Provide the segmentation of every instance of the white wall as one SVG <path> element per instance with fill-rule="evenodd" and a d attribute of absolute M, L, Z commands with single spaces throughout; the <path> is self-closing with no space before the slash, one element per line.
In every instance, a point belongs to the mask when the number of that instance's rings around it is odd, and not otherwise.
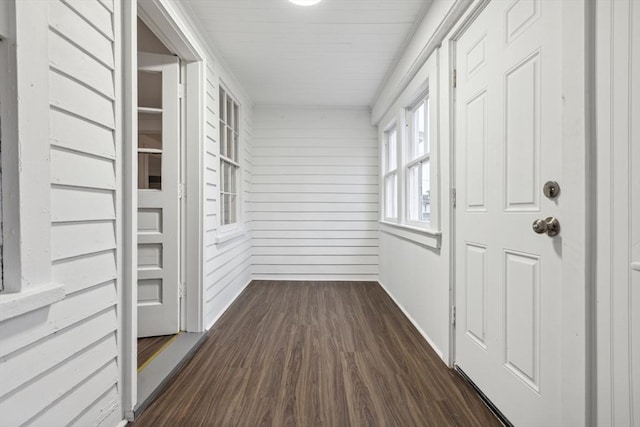
<path fill-rule="evenodd" d="M 437 64 L 437 78 L 431 77 L 430 85 L 437 85 L 438 111 L 437 161 L 439 165 L 438 186 L 439 197 L 431 208 L 438 211 L 440 238 L 439 249 L 428 247 L 387 232 L 388 227 L 383 227 L 380 236 L 380 282 L 405 312 L 445 363 L 450 363 L 451 301 L 451 278 L 450 269 L 452 233 L 451 228 L 451 146 L 449 132 L 450 85 L 449 54 L 445 42 L 439 50 L 440 40 L 446 37 L 441 25 L 443 20 L 450 21 L 459 16 L 470 3 L 466 1 L 434 0 L 411 42 L 389 77 L 373 107 L 373 116 L 382 130 L 400 110 L 409 106 L 412 97 L 417 96 L 423 91 L 429 73 L 429 64 L 435 60 Z M 430 99 L 434 101 L 434 92 L 431 87 Z"/>
<path fill-rule="evenodd" d="M 640 426 L 640 83 L 638 79 L 640 69 L 640 4 L 634 0 L 614 1 L 597 1 L 597 179 L 598 206 L 597 211 L 597 293 L 596 297 L 597 389 L 597 426 Z"/>
<path fill-rule="evenodd" d="M 116 171 L 115 63 L 116 37 L 114 23 L 113 1 L 52 1 L 35 6 L 48 8 L 49 23 L 20 19 L 16 25 L 28 26 L 33 36 L 48 39 L 49 65 L 49 94 L 50 110 L 48 120 L 51 166 L 51 253 L 53 281 L 64 285 L 66 296 L 61 302 L 0 323 L 0 411 L 3 423 L 10 425 L 115 425 L 122 417 L 118 387 L 117 309 L 116 220 Z"/>
<path fill-rule="evenodd" d="M 376 128 L 370 125 L 370 112 L 364 109 L 260 107 L 255 110 L 253 157 L 254 167 L 251 215 L 253 230 L 253 249 L 252 266 L 254 277 L 264 279 L 336 280 L 378 280 L 378 153 Z"/>

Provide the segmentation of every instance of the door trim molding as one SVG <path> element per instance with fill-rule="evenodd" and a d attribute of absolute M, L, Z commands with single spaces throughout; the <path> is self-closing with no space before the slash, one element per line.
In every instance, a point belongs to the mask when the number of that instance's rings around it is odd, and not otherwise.
<path fill-rule="evenodd" d="M 562 77 L 563 115 L 562 119 L 563 141 L 562 157 L 564 202 L 562 213 L 563 217 L 562 258 L 562 354 L 562 425 L 589 425 L 591 407 L 590 403 L 591 395 L 591 312 L 594 284 L 592 273 L 593 256 L 591 248 L 594 244 L 595 232 L 590 226 L 594 217 L 595 197 L 589 187 L 595 171 L 592 164 L 594 149 L 593 136 L 589 118 L 594 90 L 590 68 L 595 48 L 594 26 L 589 25 L 595 4 L 591 2 L 562 2 L 563 38 L 562 42 L 563 56 Z"/>
<path fill-rule="evenodd" d="M 120 375 L 122 406 L 126 418 L 133 420 L 137 397 L 137 287 L 132 284 L 137 284 L 137 156 L 135 144 L 130 141 L 137 141 L 137 17 L 141 17 L 163 42 L 172 49 L 185 64 L 185 72 L 181 79 L 187 82 L 186 97 L 181 116 L 186 118 L 186 129 L 180 142 L 185 158 L 182 164 L 185 171 L 181 176 L 186 187 L 183 209 L 185 222 L 181 266 L 184 270 L 185 296 L 181 303 L 181 329 L 191 332 L 204 332 L 203 260 L 204 246 L 202 229 L 204 196 L 202 187 L 204 130 L 204 91 L 206 71 L 206 51 L 197 43 L 180 14 L 165 0 L 122 1 L 122 46 L 120 54 L 123 69 L 122 94 L 122 119 L 121 176 L 122 196 L 120 212 L 122 216 L 122 226 L 119 239 L 121 273 L 119 309 L 120 327 Z"/>

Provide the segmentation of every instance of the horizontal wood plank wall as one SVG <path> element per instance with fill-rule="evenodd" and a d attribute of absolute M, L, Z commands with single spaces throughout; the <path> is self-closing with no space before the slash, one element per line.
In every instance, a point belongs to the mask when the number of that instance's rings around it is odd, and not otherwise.
<path fill-rule="evenodd" d="M 0 324 L 0 410 L 7 425 L 116 425 L 122 418 L 118 388 L 117 341 L 116 234 L 115 211 L 116 184 L 115 167 L 116 151 L 115 128 L 115 45 L 113 1 L 52 0 L 42 5 L 49 8 L 50 112 L 52 257 L 54 282 L 65 285 L 66 298 L 50 307 L 32 312 Z"/>
<path fill-rule="evenodd" d="M 238 237 L 222 242 L 218 242 L 220 221 L 219 188 L 220 175 L 219 170 L 219 76 L 211 65 L 214 61 L 208 61 L 206 84 L 206 127 L 204 188 L 205 186 L 205 219 L 204 223 L 205 233 L 205 324 L 208 328 L 213 324 L 251 279 L 250 261 L 251 257 L 251 224 L 248 220 L 248 207 L 250 203 L 251 160 L 252 116 L 252 106 L 248 101 L 237 98 L 240 106 L 241 121 L 240 132 L 243 149 L 240 159 L 243 171 L 242 184 L 242 198 L 245 215 L 241 220 L 243 231 Z M 237 97 L 231 89 L 230 93 Z"/>
<path fill-rule="evenodd" d="M 370 125 L 369 110 L 351 109 L 289 108 L 263 107 L 255 110 L 253 156 L 254 160 L 251 214 L 253 230 L 253 247 L 252 270 L 256 278 L 271 279 L 327 280 L 378 280 L 378 152 L 376 128 Z"/>

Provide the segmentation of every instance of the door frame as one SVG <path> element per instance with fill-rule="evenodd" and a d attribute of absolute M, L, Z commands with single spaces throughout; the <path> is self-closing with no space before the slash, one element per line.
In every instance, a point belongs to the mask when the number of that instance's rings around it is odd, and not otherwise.
<path fill-rule="evenodd" d="M 561 334 L 562 348 L 560 356 L 562 367 L 561 394 L 562 402 L 562 425 L 590 425 L 592 417 L 593 385 L 595 374 L 592 370 L 594 354 L 593 349 L 593 314 L 595 281 L 593 268 L 595 240 L 595 207 L 596 195 L 588 189 L 594 188 L 594 177 L 595 139 L 592 126 L 593 120 L 595 84 L 593 75 L 595 48 L 595 26 L 591 25 L 595 14 L 594 2 L 566 1 L 562 3 L 563 38 L 562 43 L 564 63 L 562 69 L 563 103 L 562 131 L 563 137 L 562 157 L 563 181 L 561 185 L 565 202 L 562 211 L 562 321 Z M 456 65 L 456 42 L 491 0 L 481 0 L 468 10 L 455 27 L 448 38 L 449 54 L 449 75 L 453 76 Z M 457 159 L 456 154 L 456 92 L 451 83 L 449 95 L 450 102 L 449 121 L 451 167 L 450 172 L 451 191 L 456 188 Z M 456 308 L 456 208 L 451 210 L 451 244 L 450 248 L 451 310 Z M 450 365 L 454 367 L 456 358 L 455 338 L 457 331 L 453 323 L 450 329 Z"/>
<path fill-rule="evenodd" d="M 137 274 L 137 148 L 137 31 L 137 18 L 141 18 L 164 44 L 179 56 L 181 63 L 181 80 L 187 82 L 181 108 L 181 149 L 180 179 L 183 187 L 180 210 L 181 219 L 180 277 L 184 284 L 181 301 L 181 329 L 190 332 L 202 332 L 205 328 L 204 322 L 203 265 L 204 242 L 202 232 L 204 219 L 203 212 L 204 195 L 203 188 L 204 107 L 204 94 L 206 71 L 206 51 L 194 41 L 190 31 L 190 26 L 167 0 L 132 0 L 122 2 L 122 39 L 121 66 L 123 71 L 122 84 L 122 136 L 119 186 L 123 189 L 118 212 L 122 219 L 118 238 L 120 274 L 118 313 L 120 320 L 120 377 L 122 406 L 126 419 L 133 420 L 137 399 Z"/>

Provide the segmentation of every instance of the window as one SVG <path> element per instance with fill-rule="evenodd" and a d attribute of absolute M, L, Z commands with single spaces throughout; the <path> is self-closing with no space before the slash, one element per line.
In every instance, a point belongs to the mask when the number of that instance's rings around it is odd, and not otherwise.
<path fill-rule="evenodd" d="M 397 129 L 396 126 L 385 132 L 384 157 L 384 217 L 387 219 L 397 219 L 398 215 L 398 191 L 397 193 L 398 184 L 397 163 L 398 165 L 397 152 Z"/>
<path fill-rule="evenodd" d="M 417 105 L 407 111 L 408 138 L 407 139 L 405 173 L 406 171 L 406 180 L 407 222 L 429 223 L 431 218 L 430 179 L 430 152 L 429 129 L 429 99 L 427 95 Z"/>
<path fill-rule="evenodd" d="M 220 134 L 220 223 L 223 226 L 237 223 L 238 219 L 238 180 L 240 167 L 239 154 L 239 106 L 231 96 L 220 86 L 219 98 Z"/>
<path fill-rule="evenodd" d="M 441 244 L 440 217 L 440 199 L 439 176 L 438 107 L 439 97 L 437 75 L 438 65 L 436 54 L 425 63 L 416 77 L 386 109 L 385 114 L 379 118 L 380 132 L 380 171 L 381 212 L 380 231 L 428 247 L 439 249 Z"/>

